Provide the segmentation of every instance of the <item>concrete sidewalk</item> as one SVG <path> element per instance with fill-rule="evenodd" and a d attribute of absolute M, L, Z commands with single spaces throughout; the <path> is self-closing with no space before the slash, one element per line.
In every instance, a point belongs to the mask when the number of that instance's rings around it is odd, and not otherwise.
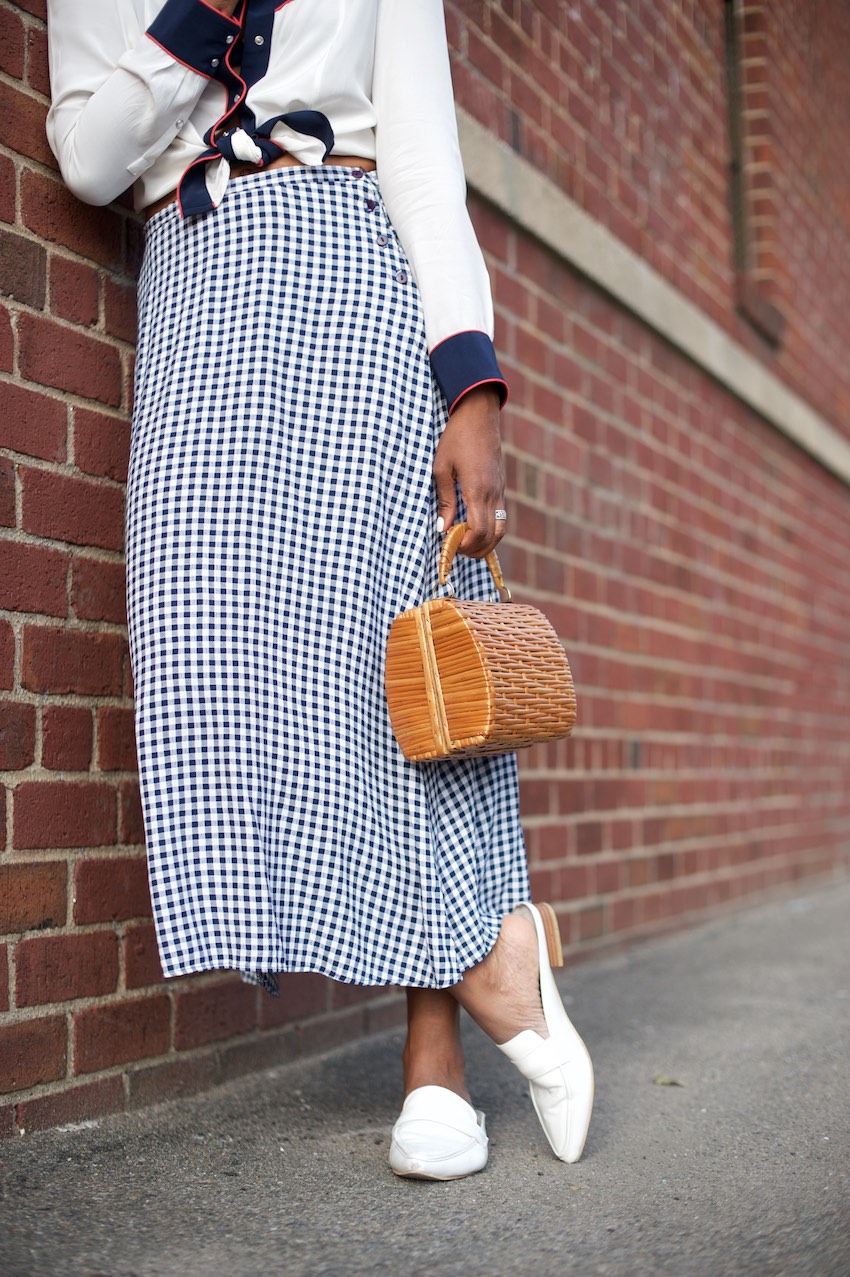
<path fill-rule="evenodd" d="M 597 1103 L 585 1154 L 575 1167 L 551 1157 L 518 1074 L 480 1033 L 468 1028 L 469 1076 L 475 1103 L 487 1111 L 492 1155 L 485 1173 L 451 1184 L 396 1180 L 386 1166 L 388 1135 L 399 1105 L 399 1032 L 251 1077 L 197 1098 L 1 1145 L 0 1272 L 6 1277 L 335 1277 L 350 1273 L 400 1277 L 847 1277 L 850 1272 L 850 883 L 800 890 L 798 894 L 567 972 L 563 982 L 574 1018 L 590 1049 L 597 1071 Z"/>

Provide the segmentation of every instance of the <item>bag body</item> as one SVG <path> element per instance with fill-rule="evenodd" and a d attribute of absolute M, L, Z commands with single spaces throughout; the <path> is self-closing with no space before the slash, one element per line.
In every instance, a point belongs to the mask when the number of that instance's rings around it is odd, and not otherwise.
<path fill-rule="evenodd" d="M 406 758 L 412 761 L 504 753 L 571 734 L 576 718 L 576 698 L 568 660 L 553 626 L 537 608 L 508 601 L 474 601 L 439 596 L 399 615 L 392 624 L 387 646 L 385 686 L 393 730 Z M 440 585 L 447 582 L 455 551 L 466 530 L 464 523 L 451 528 L 441 554 Z M 487 560 L 498 589 L 506 588 L 494 553 Z"/>

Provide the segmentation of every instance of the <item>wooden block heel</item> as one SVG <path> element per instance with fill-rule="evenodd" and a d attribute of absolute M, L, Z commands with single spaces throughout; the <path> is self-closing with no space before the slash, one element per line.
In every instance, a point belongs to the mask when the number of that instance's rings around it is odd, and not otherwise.
<path fill-rule="evenodd" d="M 540 914 L 544 925 L 549 960 L 552 967 L 562 968 L 564 964 L 564 957 L 561 938 L 556 914 L 551 905 L 545 902 L 537 905 Z"/>

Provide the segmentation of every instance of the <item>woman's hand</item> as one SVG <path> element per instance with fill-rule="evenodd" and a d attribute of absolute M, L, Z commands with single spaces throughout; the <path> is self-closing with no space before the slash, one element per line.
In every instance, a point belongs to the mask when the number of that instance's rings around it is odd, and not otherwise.
<path fill-rule="evenodd" d="M 468 530 L 461 543 L 460 553 L 473 558 L 485 557 L 498 544 L 505 532 L 505 520 L 495 520 L 495 509 L 504 506 L 505 479 L 499 428 L 500 396 L 494 388 L 483 386 L 467 393 L 453 412 L 438 444 L 433 465 L 438 502 L 438 513 L 446 530 L 453 524 L 457 511 L 457 484 L 466 506 Z"/>

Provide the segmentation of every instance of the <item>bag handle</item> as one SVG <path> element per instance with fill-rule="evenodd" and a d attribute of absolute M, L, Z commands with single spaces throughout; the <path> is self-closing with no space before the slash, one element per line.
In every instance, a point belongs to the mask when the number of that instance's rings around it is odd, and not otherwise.
<path fill-rule="evenodd" d="M 439 586 L 446 586 L 458 548 L 467 530 L 467 522 L 461 522 L 452 526 L 446 534 L 441 549 L 439 564 Z M 497 590 L 506 592 L 507 597 L 506 601 L 511 602 L 511 592 L 505 582 L 499 561 L 494 549 L 486 557 L 486 561 Z"/>

